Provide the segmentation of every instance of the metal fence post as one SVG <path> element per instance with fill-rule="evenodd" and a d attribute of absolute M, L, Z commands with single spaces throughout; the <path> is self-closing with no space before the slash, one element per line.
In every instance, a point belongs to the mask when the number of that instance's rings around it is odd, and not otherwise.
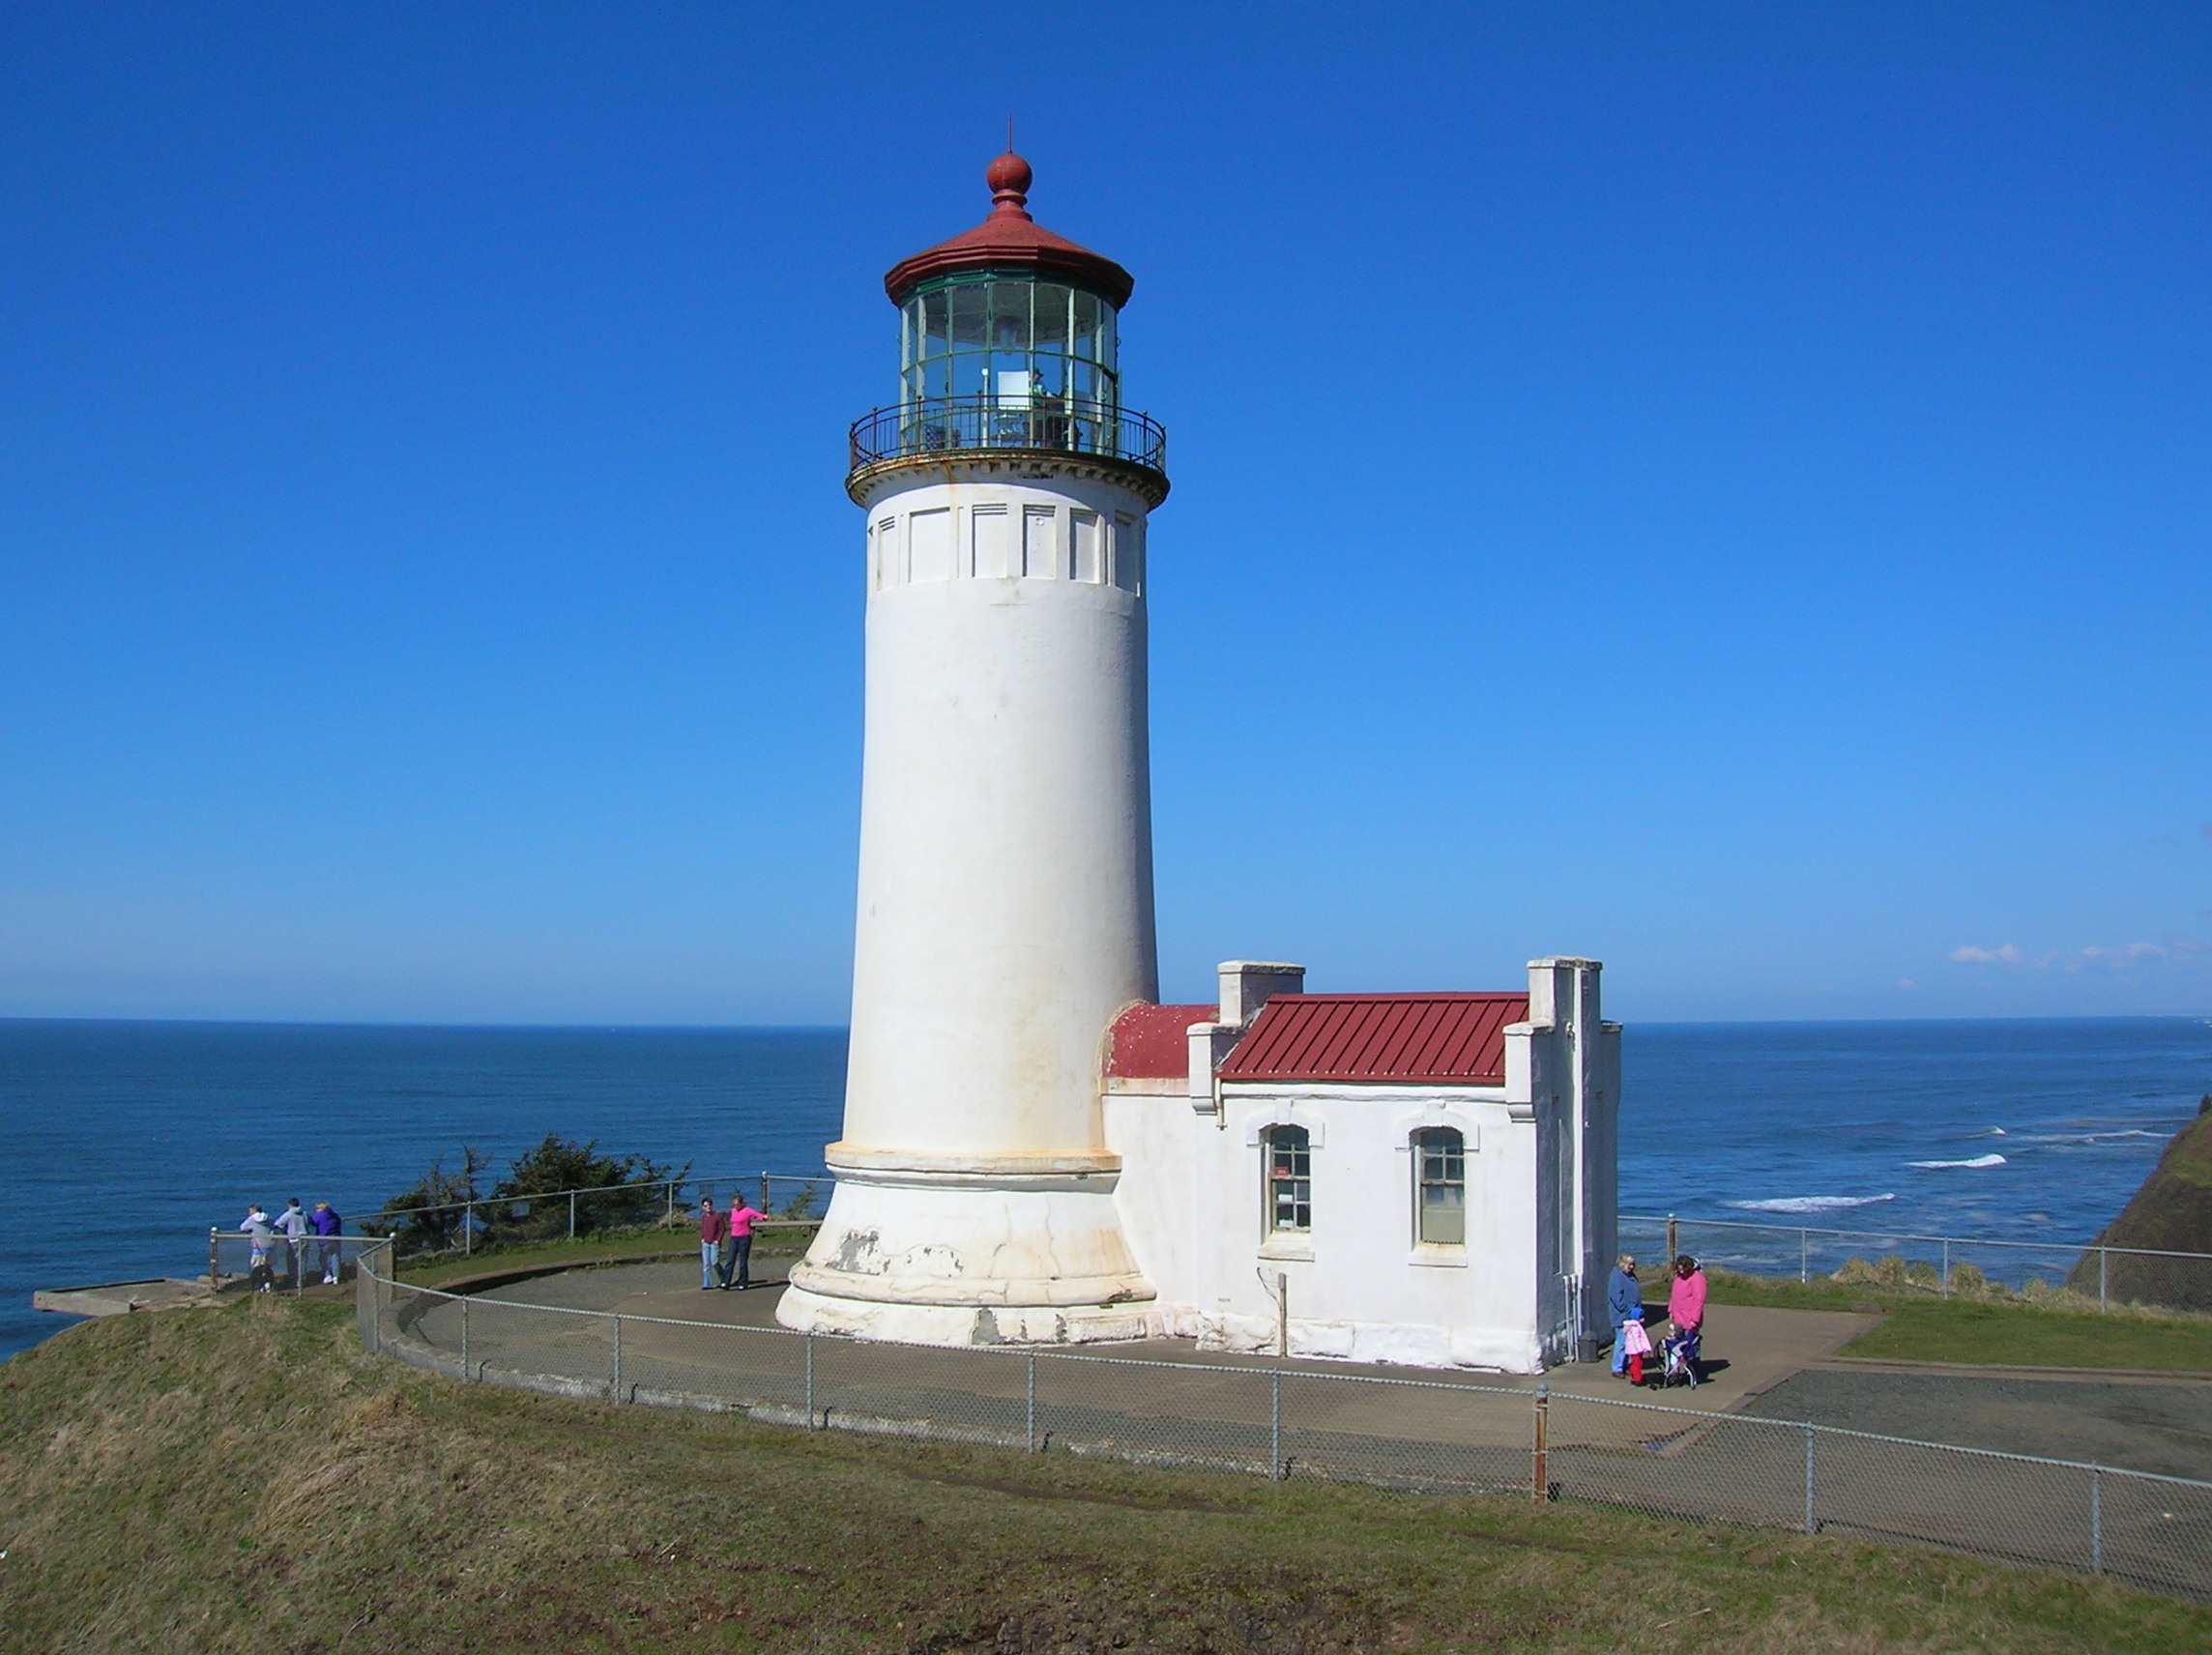
<path fill-rule="evenodd" d="M 460 1299 L 460 1356 L 464 1381 L 470 1379 L 469 1337 L 469 1298 L 464 1294 Z"/>
<path fill-rule="evenodd" d="M 1678 1256 L 1676 1216 L 1671 1212 L 1667 1218 L 1667 1234 L 1666 1263 L 1671 1270 L 1674 1259 Z"/>
<path fill-rule="evenodd" d="M 464 1204 L 463 1234 L 465 1257 L 473 1256 L 473 1203 Z"/>
<path fill-rule="evenodd" d="M 1942 1272 L 1940 1284 L 1941 1297 L 1950 1297 L 1951 1285 L 1950 1241 L 1947 1236 L 1942 1243 Z"/>
<path fill-rule="evenodd" d="M 2090 1522 L 2091 1568 L 2093 1573 L 2103 1574 L 2103 1566 L 2101 1495 L 2101 1467 L 2092 1466 L 2090 1473 Z"/>
<path fill-rule="evenodd" d="M 576 1238 L 576 1192 L 569 1192 L 568 1200 L 568 1237 L 571 1242 Z"/>
<path fill-rule="evenodd" d="M 1535 1395 L 1533 1414 L 1533 1430 L 1531 1497 L 1539 1504 L 1548 1500 L 1548 1431 L 1550 1400 L 1548 1383 L 1539 1383 Z"/>
<path fill-rule="evenodd" d="M 771 1209 L 771 1182 L 769 1174 L 764 1170 L 760 1175 L 760 1209 L 765 1214 Z"/>
<path fill-rule="evenodd" d="M 1818 1533 L 1816 1511 L 1816 1436 L 1812 1423 L 1807 1423 L 1805 1430 L 1803 1531 L 1810 1536 Z"/>
<path fill-rule="evenodd" d="M 2109 1258 L 2109 1248 L 2099 1247 L 2099 1307 L 2101 1312 L 2108 1310 Z"/>
<path fill-rule="evenodd" d="M 1809 1283 L 1809 1231 L 1801 1228 L 1800 1233 L 1800 1282 L 1803 1286 Z"/>
<path fill-rule="evenodd" d="M 810 1331 L 803 1335 L 804 1347 L 804 1408 L 807 1429 L 815 1430 L 816 1422 L 814 1405 L 814 1334 Z"/>
<path fill-rule="evenodd" d="M 1036 1452 L 1035 1404 L 1036 1400 L 1036 1352 L 1033 1350 L 1027 1352 L 1026 1429 L 1027 1450 L 1033 1453 Z"/>
<path fill-rule="evenodd" d="M 672 1180 L 666 1187 L 666 1213 L 664 1222 L 668 1227 L 673 1228 L 673 1220 L 675 1185 Z"/>
<path fill-rule="evenodd" d="M 619 1403 L 622 1399 L 623 1379 L 623 1352 L 622 1319 L 619 1314 L 613 1317 L 612 1357 L 613 1361 L 611 1400 Z"/>
<path fill-rule="evenodd" d="M 1281 1388 L 1282 1371 L 1279 1366 L 1270 1372 L 1270 1465 L 1269 1475 L 1271 1480 L 1283 1480 L 1285 1475 L 1281 1442 Z"/>
<path fill-rule="evenodd" d="M 218 1233 L 212 1225 L 209 1232 L 208 1256 L 208 1271 L 209 1287 L 212 1293 L 218 1290 Z"/>

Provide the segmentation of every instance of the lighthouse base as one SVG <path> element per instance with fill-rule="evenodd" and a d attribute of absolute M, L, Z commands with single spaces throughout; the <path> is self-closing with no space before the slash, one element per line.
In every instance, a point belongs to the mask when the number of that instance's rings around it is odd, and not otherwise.
<path fill-rule="evenodd" d="M 1059 1344 L 1138 1339 L 1163 1330 L 1154 1292 L 1128 1249 L 1112 1197 L 1120 1163 L 1114 1155 L 983 1157 L 918 1165 L 916 1157 L 832 1145 L 830 1162 L 839 1180 L 821 1231 L 777 1305 L 777 1320 L 789 1328 L 896 1342 L 935 1345 Z"/>

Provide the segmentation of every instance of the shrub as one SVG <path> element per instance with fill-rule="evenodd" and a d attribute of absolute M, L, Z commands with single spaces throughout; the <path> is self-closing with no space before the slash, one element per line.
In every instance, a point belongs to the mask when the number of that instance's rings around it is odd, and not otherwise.
<path fill-rule="evenodd" d="M 1853 1285 L 1863 1285 L 1875 1282 L 1877 1278 L 1875 1268 L 1864 1259 L 1854 1255 L 1847 1260 L 1831 1278 L 1839 1284 Z"/>
<path fill-rule="evenodd" d="M 575 1231 L 578 1235 L 611 1230 L 643 1227 L 663 1221 L 668 1210 L 667 1183 L 681 1183 L 690 1166 L 676 1169 L 635 1154 L 619 1158 L 598 1153 L 596 1140 L 579 1144 L 549 1132 L 538 1145 L 512 1162 L 509 1175 L 492 1192 L 499 1205 L 489 1216 L 492 1238 L 503 1241 L 541 1240 L 568 1234 L 570 1204 L 561 1192 L 586 1191 L 575 1199 Z"/>
<path fill-rule="evenodd" d="M 473 1147 L 462 1147 L 463 1166 L 458 1173 L 449 1173 L 438 1156 L 415 1185 L 388 1200 L 380 1214 L 362 1224 L 365 1234 L 393 1236 L 397 1251 L 404 1254 L 440 1252 L 463 1246 L 463 1228 L 473 1205 L 484 1199 L 478 1182 L 491 1159 Z M 481 1227 L 484 1215 L 478 1211 L 478 1224 Z"/>
<path fill-rule="evenodd" d="M 1902 1288 L 1907 1285 L 1907 1277 L 1906 1262 L 1901 1255 L 1890 1254 L 1882 1257 L 1873 1271 L 1874 1280 L 1884 1287 Z"/>
<path fill-rule="evenodd" d="M 1952 1294 L 1963 1296 L 1985 1297 L 1989 1295 L 1990 1284 L 1982 1271 L 1970 1263 L 1961 1262 L 1952 1267 L 1949 1282 Z"/>

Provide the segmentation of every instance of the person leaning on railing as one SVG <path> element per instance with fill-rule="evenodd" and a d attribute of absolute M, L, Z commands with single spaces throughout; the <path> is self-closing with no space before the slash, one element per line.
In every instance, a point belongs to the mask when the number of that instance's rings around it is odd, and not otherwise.
<path fill-rule="evenodd" d="M 308 1218 L 309 1229 L 319 1238 L 316 1244 L 323 1286 L 338 1284 L 342 1258 L 342 1248 L 335 1238 L 342 1233 L 342 1219 L 327 1201 L 318 1201 Z"/>
<path fill-rule="evenodd" d="M 749 1254 L 752 1243 L 753 1226 L 768 1215 L 740 1199 L 740 1205 L 733 1206 L 726 1218 L 724 1228 L 726 1238 L 720 1284 L 721 1290 L 728 1291 L 734 1284 L 739 1292 L 749 1289 Z"/>

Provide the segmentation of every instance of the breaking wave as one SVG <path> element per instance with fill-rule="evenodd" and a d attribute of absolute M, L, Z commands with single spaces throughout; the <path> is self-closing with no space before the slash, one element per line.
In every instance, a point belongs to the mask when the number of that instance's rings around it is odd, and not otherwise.
<path fill-rule="evenodd" d="M 2001 1154 L 1991 1153 L 1965 1159 L 1914 1161 L 1908 1164 L 1913 1168 L 1927 1170 L 1953 1169 L 1982 1169 L 2009 1164 L 2007 1157 Z"/>
<path fill-rule="evenodd" d="M 2168 1134 L 2139 1129 L 2125 1129 L 2101 1132 L 2034 1136 L 2023 1139 L 2026 1144 L 2050 1146 L 2079 1146 L 2137 1139 L 2166 1140 Z"/>
<path fill-rule="evenodd" d="M 1724 1204 L 1736 1209 L 1782 1213 L 1804 1214 L 1848 1209 L 1896 1200 L 1895 1193 L 1891 1192 L 1866 1197 L 1816 1196 L 1750 1201 L 1734 1201 Z"/>

